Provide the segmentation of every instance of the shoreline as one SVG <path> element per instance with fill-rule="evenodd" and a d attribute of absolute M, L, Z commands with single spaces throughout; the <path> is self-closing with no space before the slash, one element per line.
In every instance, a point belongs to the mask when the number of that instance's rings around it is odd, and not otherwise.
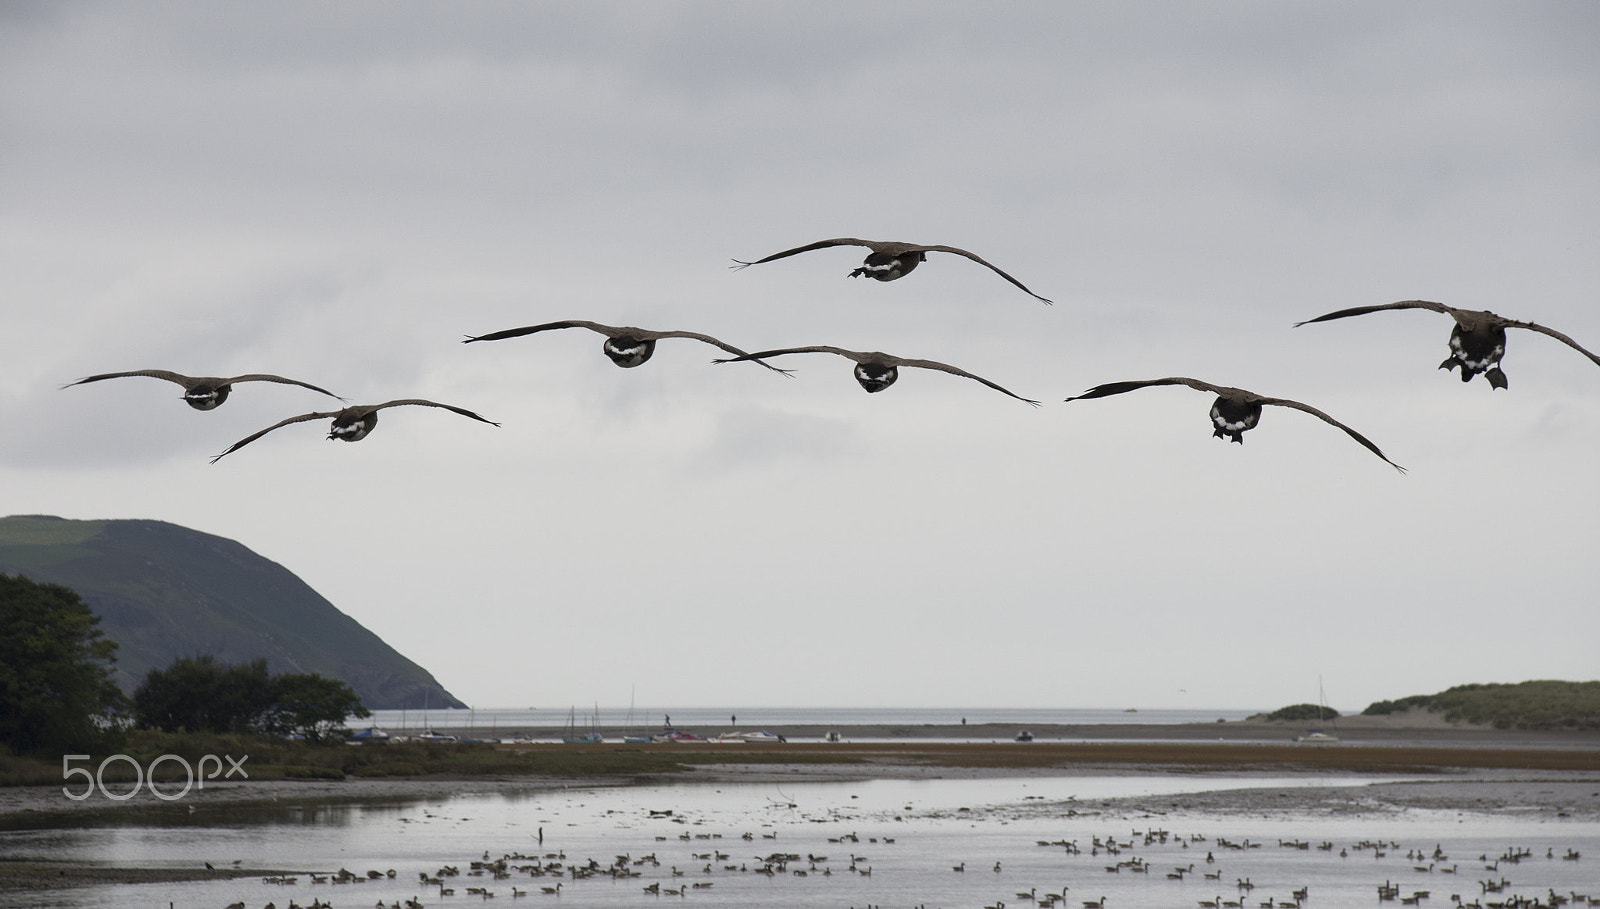
<path fill-rule="evenodd" d="M 1275 818 L 1293 815 L 1392 818 L 1416 812 L 1453 812 L 1561 822 L 1600 823 L 1600 734 L 1522 733 L 1476 728 L 1339 724 L 1339 744 L 1295 744 L 1287 740 L 1305 730 L 1285 724 L 1209 724 L 1035 728 L 1035 742 L 1016 743 L 1002 726 L 919 727 L 913 738 L 896 727 L 842 727 L 840 744 L 791 739 L 788 744 L 566 744 L 546 742 L 494 746 L 537 751 L 597 751 L 640 748 L 717 757 L 673 773 L 607 776 L 421 777 L 373 779 L 228 781 L 195 788 L 179 801 L 162 801 L 145 790 L 127 801 L 66 799 L 60 786 L 0 787 L 0 829 L 44 829 L 104 822 L 236 825 L 253 812 L 318 808 L 337 804 L 429 801 L 476 795 L 524 795 L 568 789 L 673 784 L 857 783 L 878 780 L 961 780 L 1123 776 L 1205 775 L 1208 784 L 1190 793 L 978 806 L 962 817 L 1006 823 L 1091 819 L 1126 821 L 1194 815 Z M 210 869 L 77 865 L 0 860 L 0 891 L 18 891 L 307 873 L 238 867 Z M 1315 778 L 1314 785 L 1264 788 L 1228 787 L 1228 780 L 1268 776 Z M 811 727 L 789 727 L 785 737 L 810 734 Z"/>
<path fill-rule="evenodd" d="M 1026 726 L 990 723 L 826 725 L 811 724 L 678 727 L 683 731 L 710 739 L 728 732 L 764 731 L 785 737 L 790 743 L 821 742 L 829 732 L 838 732 L 843 742 L 928 741 L 987 743 L 1011 742 L 1025 728 L 1037 742 L 1089 742 L 1094 741 L 1284 743 L 1306 733 L 1314 724 L 1261 720 L 1240 720 L 1210 723 L 1041 724 Z M 1436 714 L 1415 711 L 1387 716 L 1351 716 L 1325 722 L 1321 728 L 1349 744 L 1437 745 L 1486 748 L 1535 747 L 1600 749 L 1600 730 L 1502 730 L 1490 726 L 1448 722 Z M 520 726 L 497 729 L 438 725 L 432 728 L 439 733 L 469 738 L 481 737 L 507 743 L 519 738 L 535 743 L 559 743 L 568 730 L 557 726 Z M 621 726 L 602 725 L 594 728 L 609 743 L 619 742 L 638 731 Z M 395 735 L 419 733 L 421 729 L 408 729 Z"/>
<path fill-rule="evenodd" d="M 564 743 L 540 740 L 491 746 L 511 750 L 573 754 L 642 750 L 686 756 L 681 771 L 643 774 L 554 774 L 229 781 L 197 786 L 176 802 L 157 798 L 147 788 L 125 802 L 95 796 L 79 802 L 66 798 L 60 785 L 0 787 L 0 828 L 37 825 L 100 813 L 134 816 L 259 806 L 310 805 L 357 801 L 429 798 L 468 794 L 675 783 L 858 782 L 870 780 L 973 779 L 1010 777 L 1193 774 L 1224 776 L 1303 775 L 1338 776 L 1335 786 L 1362 785 L 1363 776 L 1424 775 L 1512 779 L 1543 775 L 1600 780 L 1600 733 L 1507 731 L 1398 717 L 1358 718 L 1328 728 L 1339 735 L 1338 743 L 1293 743 L 1303 726 L 1274 722 L 1160 725 L 1045 726 L 1033 728 L 1033 742 L 1012 741 L 1016 731 L 996 724 L 838 727 L 841 742 L 822 742 L 828 728 L 804 726 L 771 728 L 787 743 Z"/>

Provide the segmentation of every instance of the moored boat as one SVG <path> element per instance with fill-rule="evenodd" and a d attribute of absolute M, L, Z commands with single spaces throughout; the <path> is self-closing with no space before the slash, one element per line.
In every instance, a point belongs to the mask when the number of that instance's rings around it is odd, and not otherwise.
<path fill-rule="evenodd" d="M 594 728 L 597 724 L 597 706 L 596 709 L 596 716 L 590 720 L 588 731 L 580 733 L 577 728 L 575 717 L 575 708 L 569 710 L 569 718 L 567 731 L 561 740 L 565 743 L 601 743 L 603 739 L 599 732 Z"/>
<path fill-rule="evenodd" d="M 779 743 L 786 742 L 785 737 L 762 730 L 763 731 L 735 732 L 729 732 L 718 736 L 714 741 L 721 742 L 762 743 Z"/>

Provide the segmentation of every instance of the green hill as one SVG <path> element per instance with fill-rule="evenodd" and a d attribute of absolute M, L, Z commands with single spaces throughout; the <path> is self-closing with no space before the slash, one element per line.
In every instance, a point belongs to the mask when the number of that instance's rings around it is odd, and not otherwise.
<path fill-rule="evenodd" d="M 101 630 L 118 644 L 118 683 L 130 691 L 150 668 L 165 668 L 175 657 L 209 653 L 225 664 L 265 658 L 271 672 L 317 673 L 349 683 L 368 708 L 464 707 L 426 672 L 323 598 L 290 571 L 231 540 L 154 520 L 76 521 L 47 516 L 0 517 L 0 571 L 73 588 L 101 618 Z"/>
<path fill-rule="evenodd" d="M 1419 708 L 1442 714 L 1449 721 L 1491 725 L 1505 729 L 1600 729 L 1600 681 L 1575 682 L 1550 680 L 1538 680 L 1512 684 L 1470 684 L 1453 687 L 1443 692 L 1375 702 L 1363 710 L 1363 715 L 1384 715 Z"/>

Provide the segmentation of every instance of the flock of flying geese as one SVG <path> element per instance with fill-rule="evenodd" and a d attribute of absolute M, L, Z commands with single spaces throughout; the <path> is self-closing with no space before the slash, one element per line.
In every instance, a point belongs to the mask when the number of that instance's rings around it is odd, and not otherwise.
<path fill-rule="evenodd" d="M 687 338 L 714 346 L 733 356 L 713 360 L 717 363 L 752 361 L 781 374 L 792 373 L 765 361 L 799 353 L 831 353 L 853 361 L 855 379 L 868 393 L 880 392 L 896 382 L 900 367 L 929 369 L 967 378 L 1035 407 L 1041 402 L 1022 397 L 985 378 L 944 362 L 820 345 L 747 352 L 700 332 L 610 326 L 586 320 L 565 320 L 470 336 L 462 343 L 505 340 L 557 329 L 584 328 L 605 336 L 603 351 L 620 368 L 638 367 L 650 359 L 660 339 Z M 1450 353 L 1438 368 L 1459 371 L 1463 383 L 1482 373 L 1493 389 L 1509 387 L 1500 363 L 1505 351 L 1508 327 L 1526 329 L 1553 337 L 1600 365 L 1600 358 L 1562 333 L 1535 323 L 1509 319 L 1487 311 L 1471 311 L 1421 299 L 1338 310 L 1300 323 L 1295 326 L 1390 310 L 1423 309 L 1451 316 L 1455 323 L 1448 342 Z M 1065 401 L 1109 397 L 1152 386 L 1180 385 L 1215 395 L 1210 411 L 1215 436 L 1243 444 L 1242 434 L 1258 424 L 1264 405 L 1282 406 L 1308 413 L 1340 429 L 1385 462 L 1404 472 L 1364 435 L 1309 404 L 1184 377 L 1103 383 Z M 735 260 L 735 270 L 837 245 L 865 247 L 871 252 L 849 275 L 890 282 L 911 273 L 932 251 L 959 255 L 986 267 L 1024 292 L 1048 305 L 1053 302 L 1031 291 L 1018 280 L 973 252 L 952 246 L 837 238 L 811 243 L 751 261 Z M 291 416 L 242 439 L 211 459 L 211 463 L 286 425 L 331 418 L 328 438 L 352 442 L 364 439 L 376 427 L 379 411 L 398 406 L 435 406 L 490 425 L 500 425 L 464 408 L 417 398 L 406 398 Z M 255 381 L 295 385 L 346 401 L 326 389 L 295 379 L 261 373 L 227 377 L 195 377 L 156 368 L 87 376 L 62 388 L 120 377 L 152 377 L 182 385 L 184 401 L 198 410 L 212 410 L 224 403 L 237 383 Z"/>

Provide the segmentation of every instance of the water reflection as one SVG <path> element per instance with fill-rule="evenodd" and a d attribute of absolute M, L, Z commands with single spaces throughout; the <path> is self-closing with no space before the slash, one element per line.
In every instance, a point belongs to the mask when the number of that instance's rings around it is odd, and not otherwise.
<path fill-rule="evenodd" d="M 204 809 L 158 819 L 99 819 L 74 827 L 0 832 L 0 859 L 189 868 L 205 861 L 302 871 L 295 884 L 267 884 L 260 880 L 94 887 L 47 893 L 0 894 L 0 908 L 151 906 L 308 905 L 315 897 L 342 908 L 417 899 L 426 906 L 467 905 L 469 887 L 583 906 L 651 904 L 673 889 L 702 906 L 990 906 L 1068 889 L 1071 907 L 1105 896 L 1109 907 L 1234 902 L 1253 907 L 1310 887 L 1314 907 L 1373 906 L 1378 884 L 1394 881 L 1404 896 L 1428 888 L 1439 906 L 1457 891 L 1469 901 L 1481 893 L 1479 881 L 1504 878 L 1526 895 L 1566 894 L 1597 886 L 1591 858 L 1560 859 L 1569 848 L 1600 858 L 1600 825 L 1433 811 L 1356 818 L 1096 815 L 1104 799 L 1250 787 L 1282 787 L 1370 781 L 1327 777 L 1108 776 L 1011 779 L 677 785 L 478 794 L 332 805 Z M 471 875 L 471 861 L 508 856 L 509 876 Z M 1490 872 L 1482 865 L 1514 844 L 1534 856 Z M 360 884 L 315 884 L 308 875 L 344 868 L 362 877 Z M 629 877 L 575 875 L 573 868 L 612 866 L 621 855 Z M 772 854 L 802 856 L 771 873 L 756 873 Z M 449 864 L 463 873 L 442 886 L 422 882 Z M 1395 845 L 1382 858 L 1356 844 L 1378 841 Z M 541 891 L 560 882 L 559 898 Z"/>

